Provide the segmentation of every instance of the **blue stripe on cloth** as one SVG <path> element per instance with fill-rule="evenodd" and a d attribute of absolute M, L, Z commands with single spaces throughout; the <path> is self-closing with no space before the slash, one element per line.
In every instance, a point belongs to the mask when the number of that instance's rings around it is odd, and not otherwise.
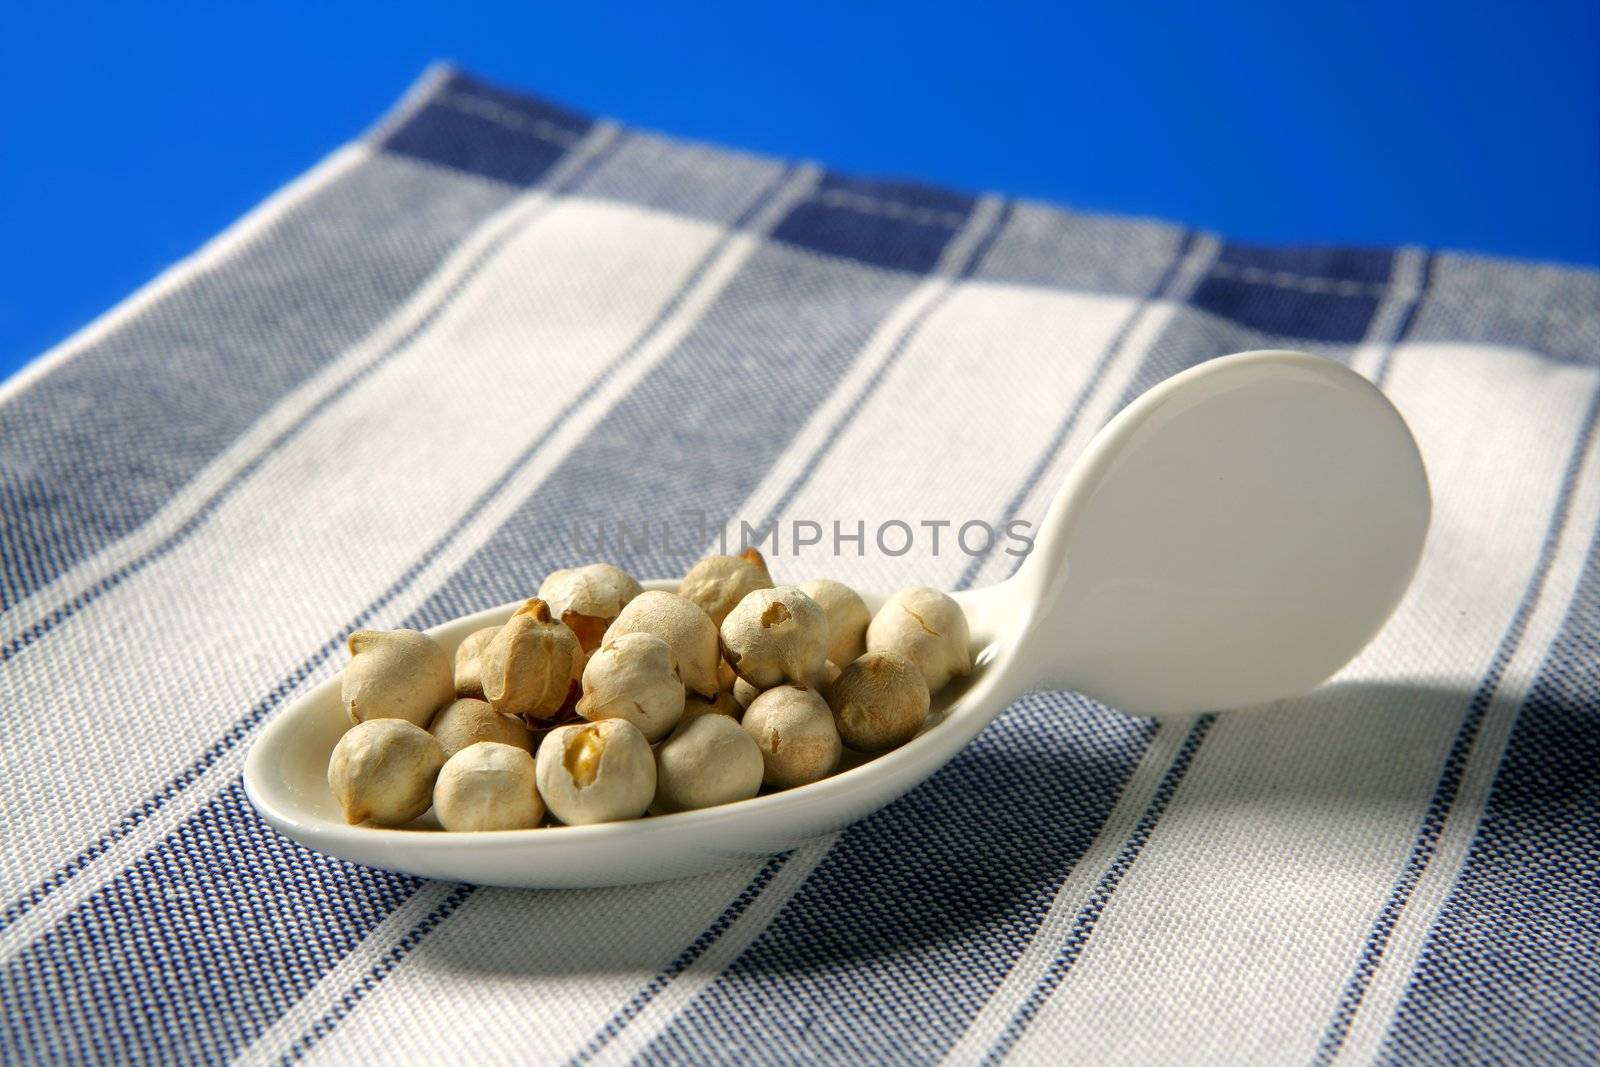
<path fill-rule="evenodd" d="M 381 146 L 388 151 L 523 187 L 535 183 L 592 125 L 591 119 L 546 103 L 488 86 L 455 71 L 447 76 L 437 92 L 385 137 Z"/>
<path fill-rule="evenodd" d="M 137 529 L 275 403 L 379 325 L 415 291 L 471 229 L 508 202 L 517 190 L 380 155 L 357 164 L 299 202 L 223 261 L 202 271 L 50 372 L 0 409 L 0 611 L 6 610 L 97 550 Z"/>
<path fill-rule="evenodd" d="M 842 376 L 878 321 L 915 286 L 915 278 L 769 245 L 756 253 L 687 337 L 599 422 L 536 492 L 450 582 L 403 625 L 422 626 L 528 592 L 547 571 L 570 561 L 569 526 L 544 522 L 549 513 L 570 517 L 605 502 L 656 508 L 648 514 L 666 514 L 689 498 L 729 511 L 747 494 L 819 398 Z M 26 949 L 9 971 L 16 983 L 49 989 L 51 1002 L 88 1009 L 76 994 L 93 990 L 97 941 L 108 924 L 138 938 L 145 923 L 171 927 L 210 920 L 203 909 L 216 893 L 206 890 L 175 912 L 141 896 L 147 885 L 125 886 L 125 877 L 97 892 L 51 932 L 56 936 L 48 961 Z M 215 1021 L 207 1034 L 182 1034 L 189 1055 L 235 1051 L 274 1020 L 287 1005 L 267 1013 L 242 994 L 223 1004 L 195 995 Z M 180 966 L 193 988 L 251 988 L 258 979 L 233 944 L 215 944 Z M 768 411 L 760 442 L 701 440 L 699 435 L 747 433 L 747 427 L 716 418 L 699 427 L 681 421 L 698 403 L 715 412 L 743 404 Z M 122 998 L 156 1007 L 189 1004 L 191 999 L 149 976 L 118 989 Z M 413 580 L 469 520 L 466 516 L 363 615 L 370 616 Z M 286 681 L 220 744 L 234 745 L 294 686 Z M 736 456 L 741 464 L 713 481 L 683 457 Z M 794 378 L 766 374 L 756 383 L 737 373 L 765 346 L 767 368 L 789 367 Z M 297 848 L 275 881 L 293 887 L 297 880 L 296 863 L 316 855 Z M 657 567 L 650 552 L 638 552 L 620 561 L 642 572 Z M 201 885 L 229 877 L 226 871 L 201 868 L 189 873 Z M 321 901 L 290 891 L 300 909 L 314 917 Z M 312 657 L 318 663 L 342 646 L 335 637 Z M 185 825 L 217 817 L 214 801 Z M 627 463 L 595 458 L 613 448 L 628 456 Z M 696 435 L 678 450 L 663 447 L 687 433 Z M 633 477 L 624 483 L 605 475 L 624 467 Z M 236 1017 L 228 1011 L 231 1002 L 251 1009 Z M 473 504 L 473 514 L 485 505 L 493 488 Z M 796 329 L 809 312 L 820 321 Z M 137 967 L 161 967 L 161 962 L 144 960 Z M 526 464 L 538 442 L 516 464 Z M 253 811 L 241 816 L 256 825 Z"/>
<path fill-rule="evenodd" d="M 713 517 L 727 515 L 752 492 L 816 408 L 843 377 L 877 326 L 915 287 L 915 279 L 799 252 L 777 244 L 762 249 L 669 359 L 657 367 L 589 435 L 595 446 L 576 448 L 509 522 L 419 611 L 413 625 L 429 625 L 534 588 L 547 571 L 571 562 L 570 520 L 597 522 L 611 517 L 593 507 L 596 485 L 605 487 L 604 499 L 625 500 L 643 516 L 671 514 L 687 499 Z M 636 545 L 622 561 L 638 574 L 679 572 L 705 549 L 702 540 L 675 549 L 663 544 Z M 696 942 L 713 943 L 753 897 L 748 885 Z M 792 302 L 800 293 L 828 294 L 816 323 L 796 322 L 813 310 Z M 878 233 L 889 244 L 925 242 L 913 221 L 898 234 L 880 227 Z M 706 459 L 734 455 L 744 460 L 710 481 L 703 475 Z M 638 444 L 628 445 L 629 436 L 657 444 L 654 463 L 640 466 Z M 744 415 L 736 424 L 716 414 L 735 405 Z M 784 220 L 789 223 L 811 205 L 802 203 Z M 685 422 L 685 412 L 704 412 L 704 418 Z M 760 375 L 748 377 L 740 369 L 761 367 Z M 765 866 L 754 881 L 771 881 Z M 635 997 L 654 998 L 649 985 Z M 616 454 L 596 454 L 613 443 Z M 989 224 L 997 233 L 1000 217 Z"/>
<path fill-rule="evenodd" d="M 892 269 L 918 273 L 931 272 L 952 234 L 963 224 L 974 203 L 971 198 L 906 183 L 876 183 L 828 175 L 821 184 L 818 197 L 800 208 L 773 232 L 773 238 L 823 253 L 854 259 Z"/>
<path fill-rule="evenodd" d="M 0 648 L 0 664 L 5 663 L 112 590 L 177 548 L 217 512 L 235 491 L 250 481 L 263 464 L 336 402 L 427 333 L 439 319 L 511 241 L 552 208 L 556 201 L 552 199 L 531 212 L 482 247 L 415 325 L 307 407 L 204 500 L 188 518 L 158 543 L 121 565 L 51 611 Z M 553 198 L 570 193 L 605 160 L 619 142 L 611 141 L 550 189 Z"/>
<path fill-rule="evenodd" d="M 1541 550 L 1527 587 L 1493 655 L 1487 671 L 1474 692 L 1448 752 L 1419 831 L 1395 885 L 1373 923 L 1320 1042 L 1315 1063 L 1330 1063 L 1340 1050 L 1399 919 L 1430 862 L 1461 787 L 1464 771 L 1486 714 L 1499 689 L 1504 673 L 1522 643 L 1529 621 L 1538 605 L 1568 519 L 1582 464 L 1600 421 L 1600 390 L 1595 391 L 1573 445 Z M 1518 896 L 1519 905 L 1528 906 L 1528 896 Z"/>
<path fill-rule="evenodd" d="M 1600 811 L 1600 536 L 1592 540 L 1575 598 L 1516 722 L 1464 866 L 1433 927 L 1379 1055 L 1382 1062 L 1425 1064 L 1475 1062 L 1600 1063 Z"/>
<path fill-rule="evenodd" d="M 767 1060 L 776 1049 L 786 1061 L 930 1062 L 949 1049 L 1031 939 L 1063 876 L 1093 840 L 1154 731 L 1153 722 L 1129 718 L 1067 693 L 1028 696 L 1001 716 L 926 784 L 848 830 L 764 932 L 645 1049 L 642 1062 Z"/>
<path fill-rule="evenodd" d="M 1022 1003 L 984 1058 L 984 1064 L 996 1064 L 1009 1053 L 1043 1005 L 1060 985 L 1077 960 L 1122 879 L 1133 865 L 1181 782 L 1215 718 L 1208 715 L 1199 718 L 1191 728 L 1124 846 L 1099 880 L 1089 898 L 1078 913 L 1058 954 Z"/>
<path fill-rule="evenodd" d="M 1364 338 L 1389 275 L 1392 251 L 1333 249 L 1274 249 L 1228 243 L 1218 257 L 1218 266 L 1190 298 L 1193 305 L 1262 333 L 1311 338 L 1331 343 L 1352 344 Z M 1282 284 L 1272 280 L 1281 274 Z"/>
<path fill-rule="evenodd" d="M 881 211 L 891 220 L 919 225 L 935 222 L 951 230 L 960 228 L 973 207 L 974 198 L 967 194 L 918 182 L 863 178 L 830 172 L 819 185 L 819 201 L 859 203 L 870 211 Z M 858 227 L 869 228 L 863 221 L 857 220 Z"/>
<path fill-rule="evenodd" d="M 267 459 L 334 402 L 425 333 L 475 277 L 514 236 L 543 213 L 533 211 L 483 250 L 417 325 L 353 374 L 267 443 L 263 450 L 225 483 L 174 533 L 57 609 L 0 650 L 1 664 L 73 615 L 149 565 L 171 553 L 199 528 Z M 332 638 L 301 663 L 190 766 L 119 821 L 117 825 L 0 912 L 0 929 L 7 927 L 156 812 L 251 732 L 257 723 L 344 644 L 342 636 Z M 397 584 L 353 619 L 346 631 L 358 628 L 398 594 L 458 536 L 472 516 L 479 512 L 542 443 L 542 439 L 497 480 Z M 597 388 L 609 370 L 568 406 L 570 411 Z M 585 165 L 570 176 L 575 183 L 589 170 Z M 693 276 L 697 277 L 710 261 L 709 255 Z M 601 153 L 589 163 L 605 158 Z"/>
<path fill-rule="evenodd" d="M 1230 242 L 1219 253 L 1218 262 L 1233 273 L 1241 271 L 1262 272 L 1267 275 L 1282 275 L 1294 280 L 1325 279 L 1330 281 L 1380 287 L 1391 281 L 1393 250 L 1328 246 L 1264 246 Z"/>
<path fill-rule="evenodd" d="M 320 1038 L 329 1032 L 355 1009 L 370 991 L 401 963 L 412 948 L 458 909 L 475 890 L 475 886 L 463 884 L 457 886 L 431 911 L 409 931 L 340 998 L 337 1003 L 313 1024 L 282 1056 L 280 1062 L 286 1064 L 300 1060 Z"/>
<path fill-rule="evenodd" d="M 218 1057 L 281 1013 L 415 889 L 419 881 L 331 859 L 290 842 L 258 820 L 237 780 L 203 811 L 28 949 L 0 975 L 0 999 L 6 1006 L 0 1040 L 2 1062 L 117 1062 L 140 1058 L 154 1063 Z"/>
<path fill-rule="evenodd" d="M 1339 321 L 1328 335 L 1316 332 L 1331 325 L 1317 312 L 1321 305 L 1321 292 L 1284 284 L 1281 278 L 1240 279 L 1237 251 L 1233 263 L 1222 261 L 1225 246 L 1194 287 L 1160 337 L 1152 344 L 1150 353 L 1132 377 L 1116 407 L 1118 411 L 1161 381 L 1208 359 L 1235 352 L 1288 345 L 1304 345 L 1329 358 L 1347 362 L 1352 353 L 1349 322 Z M 1248 323 L 1220 315 L 1205 303 L 1220 282 L 1251 290 L 1250 302 L 1273 308 L 1270 318 L 1274 331 L 1266 331 Z M 1364 305 L 1368 316 L 1356 341 L 1364 340 L 1382 301 L 1375 298 Z"/>

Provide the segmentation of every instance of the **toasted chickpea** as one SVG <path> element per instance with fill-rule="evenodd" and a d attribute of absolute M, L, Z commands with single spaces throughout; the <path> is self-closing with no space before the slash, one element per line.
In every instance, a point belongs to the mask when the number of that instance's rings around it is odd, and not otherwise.
<path fill-rule="evenodd" d="M 481 658 L 483 650 L 498 632 L 500 626 L 491 626 L 479 629 L 468 635 L 457 648 L 454 660 L 455 665 L 454 674 L 456 696 L 482 699 Z"/>
<path fill-rule="evenodd" d="M 607 632 L 608 639 L 636 632 L 651 633 L 665 640 L 670 647 L 681 678 L 688 691 L 711 698 L 721 689 L 718 677 L 718 642 L 717 627 L 699 606 L 681 596 L 661 591 L 646 591 L 628 603 Z"/>
<path fill-rule="evenodd" d="M 751 592 L 731 611 L 721 626 L 721 640 L 724 657 L 741 678 L 764 690 L 784 683 L 820 685 L 826 660 L 828 634 L 826 617 L 819 606 L 795 586 L 783 586 Z"/>
<path fill-rule="evenodd" d="M 841 755 L 841 741 L 828 706 L 816 691 L 804 686 L 784 685 L 763 692 L 746 711 L 741 725 L 757 743 L 764 761 L 763 783 L 778 788 L 788 788 L 819 780 L 833 771 Z"/>
<path fill-rule="evenodd" d="M 544 816 L 544 805 L 537 791 L 535 760 L 525 748 L 484 741 L 462 749 L 447 760 L 438 775 L 433 791 L 435 813 L 444 829 L 452 831 L 481 831 L 523 829 L 537 827 Z"/>
<path fill-rule="evenodd" d="M 679 726 L 690 719 L 700 715 L 713 714 L 725 716 L 737 721 L 741 718 L 744 710 L 735 699 L 732 693 L 722 692 L 717 695 L 715 699 L 710 701 L 697 696 L 690 696 L 686 698 L 682 717 L 679 722 Z"/>
<path fill-rule="evenodd" d="M 553 615 L 574 632 L 585 655 L 592 653 L 601 644 L 607 629 L 629 602 L 643 591 L 639 583 L 628 573 L 610 564 L 598 563 L 586 566 L 552 572 L 540 586 L 539 596 L 547 602 Z"/>
<path fill-rule="evenodd" d="M 662 811 L 690 810 L 748 799 L 759 791 L 764 773 L 764 761 L 755 740 L 731 718 L 718 714 L 704 714 L 683 723 L 657 750 L 657 788 L 655 806 Z"/>
<path fill-rule="evenodd" d="M 761 694 L 762 690 L 739 677 L 732 688 L 732 695 L 741 708 L 747 709 L 752 701 Z"/>
<path fill-rule="evenodd" d="M 757 549 L 750 547 L 740 556 L 711 556 L 697 562 L 680 582 L 678 594 L 698 604 L 719 627 L 727 615 L 744 597 L 755 590 L 771 588 L 773 584 L 764 559 Z"/>
<path fill-rule="evenodd" d="M 401 719 L 425 729 L 436 711 L 455 698 L 451 659 L 430 635 L 404 629 L 389 631 L 356 631 L 347 639 L 352 658 L 341 679 L 341 699 L 352 723 L 385 718 Z"/>
<path fill-rule="evenodd" d="M 499 713 L 487 702 L 472 698 L 459 698 L 436 714 L 428 730 L 439 741 L 447 759 L 472 744 L 487 742 L 506 744 L 531 752 L 533 745 L 532 735 L 521 719 Z"/>
<path fill-rule="evenodd" d="M 965 614 L 953 599 L 940 591 L 923 586 L 900 590 L 886 602 L 867 628 L 868 651 L 893 651 L 910 660 L 922 673 L 930 693 L 937 693 L 954 677 L 967 675 L 971 668 L 970 631 Z"/>
<path fill-rule="evenodd" d="M 841 666 L 849 664 L 859 657 L 865 649 L 865 633 L 872 616 L 863 599 L 847 585 L 828 579 L 818 579 L 803 583 L 798 587 L 821 606 L 827 618 L 829 633 L 828 659 Z"/>
<path fill-rule="evenodd" d="M 553 815 L 568 826 L 638 818 L 646 812 L 656 791 L 656 768 L 653 753 L 643 734 L 631 723 L 622 719 L 606 719 L 595 722 L 555 728 L 542 740 L 536 760 L 538 790 Z"/>
<path fill-rule="evenodd" d="M 576 706 L 577 713 L 589 721 L 621 717 L 631 722 L 652 742 L 664 737 L 677 723 L 684 713 L 685 689 L 674 663 L 671 648 L 665 640 L 653 634 L 640 632 L 625 634 L 609 639 L 596 650 L 585 668 L 583 679 L 583 694 Z"/>
<path fill-rule="evenodd" d="M 905 657 L 893 652 L 878 651 L 867 653 L 846 667 L 826 691 L 827 701 L 844 744 L 857 751 L 876 752 L 896 747 L 911 739 L 926 721 L 930 705 L 930 696 L 921 672 Z"/>
<path fill-rule="evenodd" d="M 545 601 L 531 598 L 504 624 L 482 653 L 481 670 L 484 693 L 491 705 L 500 713 L 531 715 L 538 718 L 549 718 L 559 710 L 567 697 L 573 676 L 574 659 L 580 654 L 577 639 L 567 627 L 553 619 Z"/>
<path fill-rule="evenodd" d="M 396 718 L 377 718 L 361 722 L 347 731 L 333 749 L 328 766 L 328 784 L 348 823 L 353 824 L 369 821 L 381 826 L 400 826 L 424 814 L 430 805 L 434 781 L 446 759 L 438 740 L 411 722 Z"/>

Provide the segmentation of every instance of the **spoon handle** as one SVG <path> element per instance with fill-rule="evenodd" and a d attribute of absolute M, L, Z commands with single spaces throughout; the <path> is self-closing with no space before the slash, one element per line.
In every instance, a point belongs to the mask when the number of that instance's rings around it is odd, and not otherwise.
<path fill-rule="evenodd" d="M 1075 689 L 1133 714 L 1179 714 L 1247 706 L 1300 694 L 1326 679 L 1361 651 L 1398 604 L 1416 568 L 1429 520 L 1430 496 L 1420 452 L 1402 417 L 1376 387 L 1341 364 L 1295 352 L 1262 351 L 1214 359 L 1167 380 L 1141 396 L 1105 427 L 1071 470 L 1039 529 L 1032 551 L 1004 596 L 1024 619 L 1017 666 L 1042 687 Z"/>

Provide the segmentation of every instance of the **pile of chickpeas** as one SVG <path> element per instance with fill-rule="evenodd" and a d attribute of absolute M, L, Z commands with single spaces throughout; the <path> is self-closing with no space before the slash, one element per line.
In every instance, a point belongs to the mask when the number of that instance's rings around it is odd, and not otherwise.
<path fill-rule="evenodd" d="M 902 589 L 874 617 L 856 591 L 831 579 L 775 587 L 761 554 L 752 548 L 740 556 L 708 556 L 689 570 L 676 593 L 646 591 L 627 573 L 605 562 L 554 572 L 506 623 L 472 632 L 451 657 L 430 636 L 411 630 L 355 632 L 340 691 L 351 723 L 329 759 L 328 782 L 348 822 L 402 827 L 433 809 L 440 825 L 454 831 L 526 829 L 548 824 L 593 824 L 716 806 L 817 781 L 837 770 L 845 750 L 874 755 L 906 743 L 926 724 L 932 694 L 971 669 L 969 628 L 962 610 L 948 595 L 928 587 Z"/>

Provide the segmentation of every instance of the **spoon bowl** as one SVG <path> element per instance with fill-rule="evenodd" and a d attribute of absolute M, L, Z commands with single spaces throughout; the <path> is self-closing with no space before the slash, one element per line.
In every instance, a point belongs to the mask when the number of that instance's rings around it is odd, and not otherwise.
<path fill-rule="evenodd" d="M 252 803 L 275 828 L 303 844 L 346 860 L 422 876 L 482 884 L 527 887 L 575 887 L 628 884 L 686 876 L 792 848 L 874 811 L 931 775 L 1025 689 L 1000 687 L 1011 675 L 989 663 L 936 695 L 929 721 L 917 738 L 897 749 L 848 767 L 818 783 L 727 805 L 624 822 L 495 832 L 432 832 L 431 813 L 416 826 L 398 829 L 346 825 L 326 781 L 328 757 L 349 723 L 341 704 L 338 677 L 322 683 L 274 719 L 265 729 L 246 759 L 245 786 Z M 454 620 L 428 631 L 449 653 L 473 630 L 502 623 L 519 607 L 520 601 Z M 644 588 L 676 591 L 677 581 L 650 581 Z M 979 655 L 995 657 L 1004 650 L 986 644 Z M 863 596 L 874 612 L 886 596 Z M 958 597 L 971 614 L 976 593 Z"/>
<path fill-rule="evenodd" d="M 248 755 L 244 776 L 247 796 L 271 825 L 301 843 L 346 860 L 432 878 L 517 887 L 579 887 L 637 883 L 690 875 L 788 849 L 868 815 L 931 776 L 1011 702 L 1030 690 L 1072 688 L 1132 714 L 1182 714 L 1255 705 L 1304 693 L 1337 671 L 1371 639 L 1398 603 L 1418 562 L 1428 522 L 1429 494 L 1420 455 L 1401 417 L 1371 383 L 1338 364 L 1294 352 L 1252 352 L 1210 361 L 1165 381 L 1132 403 L 1097 435 L 1055 499 L 1017 575 L 997 585 L 954 594 L 972 628 L 974 671 L 935 694 L 928 723 L 907 745 L 867 759 L 851 758 L 839 772 L 816 783 L 719 807 L 601 825 L 464 833 L 441 832 L 428 818 L 401 830 L 345 824 L 325 780 L 329 754 L 347 726 L 336 678 L 322 683 L 267 724 Z M 506 620 L 521 602 L 462 617 L 428 631 L 450 654 L 469 633 Z M 862 592 L 874 613 L 890 594 Z M 673 591 L 676 581 L 655 581 L 645 587 Z"/>

